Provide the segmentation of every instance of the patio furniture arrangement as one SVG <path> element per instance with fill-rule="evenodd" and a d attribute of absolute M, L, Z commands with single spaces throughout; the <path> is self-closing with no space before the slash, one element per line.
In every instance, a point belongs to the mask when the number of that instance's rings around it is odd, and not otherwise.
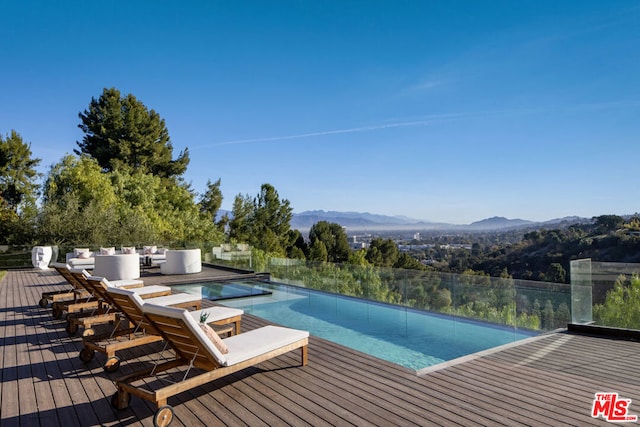
<path fill-rule="evenodd" d="M 157 356 L 150 367 L 142 369 L 135 367 L 115 382 L 117 390 L 110 402 L 117 409 L 127 408 L 132 395 L 154 403 L 157 409 L 154 418 L 154 425 L 167 426 L 173 419 L 173 408 L 167 405 L 168 398 L 182 392 L 295 350 L 300 349 L 301 365 L 307 365 L 308 332 L 284 327 L 266 326 L 240 334 L 243 310 L 219 306 L 202 309 L 200 296 L 186 293 L 171 293 L 171 288 L 159 285 L 146 286 L 139 280 L 110 281 L 103 277 L 92 276 L 84 269 L 71 269 L 66 265 L 57 265 L 61 273 L 73 287 L 70 293 L 75 297 L 69 302 L 55 302 L 66 306 L 57 308 L 69 312 L 68 321 L 85 327 L 79 358 L 85 362 L 91 361 L 97 352 L 105 353 L 107 359 L 102 368 L 109 373 L 115 372 L 122 364 L 118 351 L 156 342 L 165 342 L 165 348 L 150 350 Z M 80 293 L 86 301 L 95 304 L 78 311 L 72 308 Z M 177 376 L 177 381 L 162 382 L 168 377 Z"/>
<path fill-rule="evenodd" d="M 152 246 L 144 246 L 138 250 L 136 247 L 128 247 L 124 246 L 119 249 L 112 247 L 102 247 L 97 250 L 93 251 L 89 248 L 75 248 L 72 252 L 66 253 L 66 258 L 65 262 L 72 268 L 83 268 L 89 270 L 94 270 L 96 259 L 101 256 L 109 256 L 123 254 L 137 254 L 139 258 L 139 263 L 149 266 L 156 265 L 165 261 L 165 256 L 166 248 L 159 248 L 154 245 Z"/>
<path fill-rule="evenodd" d="M 171 275 L 191 274 L 202 272 L 201 253 L 201 249 L 197 249 L 171 250 L 167 250 L 165 254 L 166 258 L 165 262 L 160 264 L 160 270 L 162 274 Z"/>
<path fill-rule="evenodd" d="M 157 363 L 153 367 L 142 369 L 116 379 L 117 392 L 112 398 L 111 404 L 118 409 L 127 409 L 131 394 L 154 403 L 157 408 L 154 418 L 154 425 L 163 426 L 169 425 L 173 418 L 173 408 L 166 403 L 169 397 L 297 349 L 301 349 L 301 365 L 307 365 L 307 351 L 309 332 L 276 326 L 266 326 L 220 340 L 215 343 L 189 312 L 179 309 L 147 303 L 142 306 L 145 320 L 158 331 L 175 352 L 175 359 Z M 163 385 L 157 389 L 159 376 L 176 370 L 180 371 L 181 380 L 171 383 L 159 382 Z M 194 367 L 201 371 L 194 376 L 188 377 Z"/>

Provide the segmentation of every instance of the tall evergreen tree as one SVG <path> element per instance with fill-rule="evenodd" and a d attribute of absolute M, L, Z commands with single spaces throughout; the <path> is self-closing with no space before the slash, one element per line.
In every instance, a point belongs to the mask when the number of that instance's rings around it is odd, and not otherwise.
<path fill-rule="evenodd" d="M 116 88 L 105 89 L 98 99 L 92 98 L 87 110 L 78 114 L 82 122 L 78 126 L 85 134 L 82 141 L 77 143 L 79 150 L 74 150 L 76 154 L 85 153 L 95 158 L 104 171 L 128 169 L 156 175 L 162 178 L 178 177 L 185 172 L 189 161 L 188 150 L 181 152 L 176 160 L 172 160 L 173 148 L 165 122 L 154 110 L 149 110 L 131 94 L 122 97 Z"/>
<path fill-rule="evenodd" d="M 337 263 L 347 262 L 349 258 L 350 249 L 346 233 L 341 225 L 336 223 L 330 223 L 326 221 L 319 221 L 312 226 L 309 232 L 309 241 L 312 248 L 317 240 L 321 241 L 326 249 L 327 255 L 327 261 Z"/>
<path fill-rule="evenodd" d="M 277 192 L 273 186 L 269 184 L 262 184 L 260 192 L 254 202 L 254 211 L 252 217 L 252 238 L 254 246 L 267 252 L 280 253 L 284 255 L 288 240 L 288 233 L 290 229 L 290 222 L 292 218 L 292 209 L 288 200 L 284 199 L 281 200 Z"/>
<path fill-rule="evenodd" d="M 0 134 L 0 199 L 4 201 L 4 206 L 16 212 L 20 204 L 26 201 L 35 201 L 38 186 L 35 181 L 39 175 L 35 168 L 40 162 L 40 158 L 32 158 L 32 153 L 29 144 L 23 142 L 22 137 L 14 130 L 4 138 Z"/>
<path fill-rule="evenodd" d="M 214 220 L 222 204 L 223 199 L 223 195 L 220 188 L 221 183 L 221 179 L 219 179 L 213 183 L 209 179 L 206 185 L 207 189 L 205 193 L 201 198 L 199 204 L 201 212 L 211 216 L 212 220 Z"/>
<path fill-rule="evenodd" d="M 235 197 L 232 209 L 232 217 L 229 223 L 229 238 L 242 243 L 245 242 L 250 242 L 251 232 L 251 217 L 254 207 L 252 199 L 249 195 L 241 195 L 239 194 Z"/>
<path fill-rule="evenodd" d="M 237 195 L 234 201 L 232 213 L 232 218 L 229 223 L 229 237 L 240 242 L 247 242 L 258 249 L 267 252 L 284 255 L 290 244 L 290 223 L 292 216 L 292 209 L 287 199 L 280 200 L 278 193 L 271 184 L 262 184 L 260 193 L 252 200 L 247 196 Z"/>

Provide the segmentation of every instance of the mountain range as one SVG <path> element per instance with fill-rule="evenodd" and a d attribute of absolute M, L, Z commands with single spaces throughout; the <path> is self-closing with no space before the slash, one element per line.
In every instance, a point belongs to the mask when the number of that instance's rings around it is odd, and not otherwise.
<path fill-rule="evenodd" d="M 510 219 L 503 217 L 493 217 L 474 222 L 470 224 L 463 225 L 424 221 L 401 216 L 389 216 L 369 213 L 314 210 L 294 213 L 291 222 L 291 228 L 303 231 L 310 229 L 312 225 L 320 221 L 325 221 L 338 224 L 351 230 L 457 230 L 480 231 L 503 230 L 538 226 L 542 227 L 556 225 L 562 223 L 574 223 L 590 221 L 592 220 L 575 216 L 560 218 L 542 222 L 537 222 L 521 219 Z"/>

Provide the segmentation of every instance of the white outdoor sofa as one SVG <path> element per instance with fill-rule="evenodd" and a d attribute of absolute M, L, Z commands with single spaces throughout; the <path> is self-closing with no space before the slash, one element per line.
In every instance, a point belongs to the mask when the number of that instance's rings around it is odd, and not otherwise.
<path fill-rule="evenodd" d="M 93 251 L 88 248 L 77 248 L 72 252 L 66 253 L 66 263 L 72 268 L 78 268 L 90 270 L 94 270 L 96 257 L 103 256 L 111 256 L 126 253 L 121 249 L 117 249 L 113 248 L 103 248 Z M 139 249 L 133 248 L 138 257 L 138 262 L 143 263 L 148 266 L 160 264 L 166 260 L 166 248 L 158 248 L 155 246 L 145 246 Z M 112 249 L 108 251 L 101 251 L 101 249 Z"/>

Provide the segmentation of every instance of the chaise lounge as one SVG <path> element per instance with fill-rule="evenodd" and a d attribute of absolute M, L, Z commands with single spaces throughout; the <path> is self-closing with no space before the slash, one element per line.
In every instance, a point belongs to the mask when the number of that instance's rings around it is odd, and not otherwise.
<path fill-rule="evenodd" d="M 122 317 L 116 321 L 112 330 L 102 334 L 83 334 L 83 348 L 80 352 L 79 356 L 82 361 L 87 362 L 91 361 L 97 351 L 106 355 L 107 359 L 102 368 L 107 372 L 114 372 L 119 368 L 121 359 L 115 355 L 118 351 L 163 340 L 160 332 L 144 318 L 142 308 L 149 300 L 155 304 L 174 307 L 178 309 L 191 308 L 199 308 L 201 300 L 192 294 L 180 293 L 145 299 L 139 294 L 139 289 L 125 289 L 109 286 L 107 281 L 103 278 L 90 276 L 87 280 L 113 309 Z M 216 307 L 203 310 L 185 311 L 195 318 L 199 318 L 201 313 L 205 311 L 209 314 L 207 322 L 222 325 L 234 325 L 220 329 L 221 333 L 234 333 L 239 327 L 243 310 L 223 307 Z"/>
<path fill-rule="evenodd" d="M 169 425 L 173 418 L 173 409 L 167 403 L 168 398 L 185 391 L 297 349 L 301 349 L 301 365 L 307 365 L 307 351 L 309 332 L 276 326 L 266 326 L 220 340 L 227 351 L 218 348 L 209 336 L 190 314 L 182 310 L 145 303 L 143 307 L 144 314 L 149 323 L 155 327 L 175 352 L 175 359 L 158 363 L 150 368 L 140 370 L 116 379 L 117 392 L 112 399 L 112 405 L 118 409 L 124 409 L 128 407 L 131 394 L 154 403 L 157 408 L 154 418 L 154 425 L 163 426 Z M 182 380 L 170 384 L 150 379 L 162 373 L 167 373 L 181 367 L 186 367 L 186 372 L 180 372 Z M 189 377 L 192 367 L 204 371 Z M 159 382 L 160 388 L 154 388 Z"/>
<path fill-rule="evenodd" d="M 80 327 L 84 327 L 84 334 L 92 334 L 92 326 L 97 324 L 112 323 L 117 320 L 118 310 L 114 309 L 108 298 L 105 297 L 106 287 L 118 287 L 124 289 L 131 289 L 142 298 L 150 298 L 171 295 L 172 291 L 170 287 L 157 285 L 147 286 L 143 286 L 143 282 L 138 280 L 120 280 L 110 281 L 105 278 L 98 282 L 88 281 L 91 276 L 86 270 L 72 269 L 70 271 L 71 276 L 91 294 L 93 298 L 101 302 L 101 309 L 89 310 L 79 314 L 70 314 L 67 318 L 67 323 L 66 330 L 69 335 L 74 335 Z"/>

